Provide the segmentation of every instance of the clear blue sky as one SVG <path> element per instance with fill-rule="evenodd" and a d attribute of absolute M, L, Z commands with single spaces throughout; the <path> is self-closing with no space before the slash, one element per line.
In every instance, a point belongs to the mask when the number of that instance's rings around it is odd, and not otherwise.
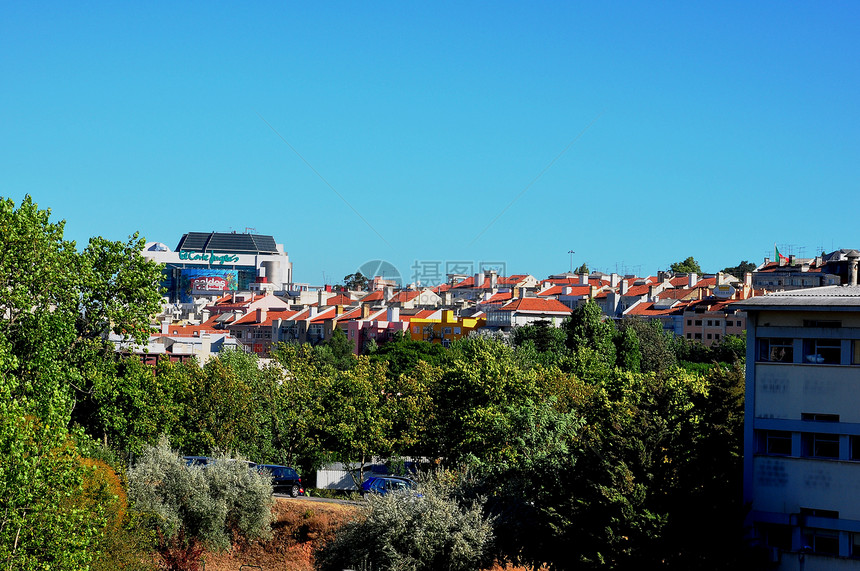
<path fill-rule="evenodd" d="M 6 2 L 0 14 L 0 195 L 19 202 L 26 193 L 66 222 L 66 236 L 83 244 L 93 235 L 122 240 L 134 231 L 174 247 L 184 232 L 255 229 L 285 244 L 300 282 L 336 282 L 370 259 L 388 259 L 408 281 L 414 261 L 502 261 L 508 272 L 541 276 L 569 270 L 571 248 L 575 266 L 650 274 L 692 254 L 710 272 L 746 259 L 759 263 L 774 246 L 811 256 L 817 248 L 860 247 L 860 5 L 856 2 L 743 2 L 732 3 L 492 2 L 411 3 L 223 2 Z"/>

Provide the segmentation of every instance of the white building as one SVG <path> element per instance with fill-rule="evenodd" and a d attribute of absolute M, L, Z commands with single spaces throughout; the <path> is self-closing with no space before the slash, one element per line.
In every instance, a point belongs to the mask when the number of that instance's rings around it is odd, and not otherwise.
<path fill-rule="evenodd" d="M 748 517 L 754 537 L 767 547 L 777 570 L 860 569 L 860 289 L 857 284 L 855 263 L 851 285 L 788 291 L 738 302 L 747 313 L 747 349 L 744 453 L 744 498 L 751 509 Z"/>
<path fill-rule="evenodd" d="M 210 233 L 190 232 L 183 235 L 174 252 L 164 244 L 155 242 L 148 243 L 142 253 L 144 257 L 166 265 L 162 284 L 171 303 L 191 304 L 196 297 L 218 295 L 231 291 L 247 291 L 253 289 L 263 289 L 260 284 L 272 284 L 273 291 L 284 291 L 292 288 L 292 265 L 282 244 L 276 244 L 273 236 L 235 233 Z"/>

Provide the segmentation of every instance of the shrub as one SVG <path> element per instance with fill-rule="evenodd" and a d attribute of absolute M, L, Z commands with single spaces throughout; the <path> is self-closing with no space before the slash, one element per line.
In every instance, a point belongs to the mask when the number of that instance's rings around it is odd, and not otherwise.
<path fill-rule="evenodd" d="M 419 488 L 420 496 L 397 494 L 389 494 L 385 496 L 370 495 L 361 517 L 347 524 L 338 531 L 333 540 L 317 552 L 317 566 L 324 571 L 339 571 L 346 568 L 394 569 L 406 571 L 470 570 L 484 567 L 488 562 L 492 537 L 492 524 L 483 514 L 483 501 L 464 501 L 455 496 L 451 473 L 444 472 L 422 482 Z"/>
<path fill-rule="evenodd" d="M 171 450 L 166 439 L 162 439 L 158 445 L 144 448 L 142 456 L 129 470 L 129 497 L 137 510 L 149 516 L 158 538 L 158 549 L 165 567 L 169 569 L 196 569 L 203 549 L 223 550 L 229 547 L 237 533 L 247 538 L 264 538 L 270 536 L 272 497 L 271 481 L 248 468 L 246 463 L 225 456 L 203 467 L 188 467 L 178 453 Z"/>

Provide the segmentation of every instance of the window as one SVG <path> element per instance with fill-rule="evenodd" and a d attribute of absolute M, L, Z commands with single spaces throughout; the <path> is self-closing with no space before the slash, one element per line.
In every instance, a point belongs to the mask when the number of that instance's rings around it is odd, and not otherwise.
<path fill-rule="evenodd" d="M 763 338 L 758 340 L 759 346 L 759 361 L 774 362 L 793 362 L 793 340 L 785 338 Z"/>
<path fill-rule="evenodd" d="M 710 333 L 709 332 L 706 336 L 707 339 L 712 339 L 712 334 Z"/>
<path fill-rule="evenodd" d="M 719 333 L 715 333 L 717 334 L 714 334 L 714 338 L 717 340 L 721 339 L 720 338 L 720 334 Z"/>
<path fill-rule="evenodd" d="M 702 334 L 700 333 L 695 333 L 694 338 L 697 339 L 701 340 L 702 338 Z"/>
<path fill-rule="evenodd" d="M 801 419 L 806 421 L 829 422 L 839 422 L 840 418 L 839 414 L 812 413 L 801 413 Z"/>
<path fill-rule="evenodd" d="M 758 453 L 779 456 L 790 456 L 792 445 L 792 434 L 788 431 L 781 431 L 769 430 L 769 431 L 759 431 L 758 448 Z"/>
<path fill-rule="evenodd" d="M 849 437 L 849 459 L 855 461 L 860 461 L 860 436 L 853 435 Z M 857 554 L 860 556 L 860 553 Z"/>
<path fill-rule="evenodd" d="M 413 326 L 412 331 L 416 334 L 420 332 L 420 326 Z"/>
<path fill-rule="evenodd" d="M 803 320 L 803 326 L 806 327 L 836 328 L 841 328 L 841 321 L 835 320 Z"/>
<path fill-rule="evenodd" d="M 804 536 L 805 544 L 812 548 L 812 551 L 817 554 L 838 555 L 839 551 L 838 544 L 839 544 L 838 533 L 836 532 L 820 530 L 809 530 Z"/>
<path fill-rule="evenodd" d="M 701 326 L 702 324 L 702 320 L 695 320 L 695 325 L 697 326 Z"/>
<path fill-rule="evenodd" d="M 837 339 L 804 339 L 803 344 L 804 363 L 827 364 L 839 364 L 841 361 L 841 341 Z"/>
<path fill-rule="evenodd" d="M 852 364 L 860 364 L 860 340 L 852 340 Z"/>
<path fill-rule="evenodd" d="M 688 339 L 692 339 L 692 334 L 688 332 L 687 334 L 686 332 L 686 338 Z"/>
<path fill-rule="evenodd" d="M 835 434 L 813 433 L 803 433 L 801 438 L 802 448 L 802 455 L 807 457 L 833 459 L 839 459 L 839 435 Z"/>
<path fill-rule="evenodd" d="M 444 330 L 444 334 L 451 334 L 452 332 L 452 328 L 450 327 L 445 327 Z"/>
<path fill-rule="evenodd" d="M 450 339 L 443 339 L 442 342 L 443 347 L 450 347 Z"/>
<path fill-rule="evenodd" d="M 787 525 L 773 524 L 758 524 L 757 527 L 760 537 L 765 545 L 769 547 L 781 549 L 787 551 L 791 551 L 791 527 Z"/>
<path fill-rule="evenodd" d="M 459 327 L 454 327 L 454 334 L 461 334 L 461 328 Z"/>
<path fill-rule="evenodd" d="M 687 326 L 692 326 L 692 321 L 693 320 L 689 319 L 687 321 Z"/>

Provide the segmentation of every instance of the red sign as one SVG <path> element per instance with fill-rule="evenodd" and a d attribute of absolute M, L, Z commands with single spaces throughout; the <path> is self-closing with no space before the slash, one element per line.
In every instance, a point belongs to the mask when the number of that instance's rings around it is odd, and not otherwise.
<path fill-rule="evenodd" d="M 205 277 L 199 277 L 192 280 L 192 289 L 196 291 L 222 291 L 227 290 L 228 286 L 225 278 L 214 276 L 209 276 Z"/>

